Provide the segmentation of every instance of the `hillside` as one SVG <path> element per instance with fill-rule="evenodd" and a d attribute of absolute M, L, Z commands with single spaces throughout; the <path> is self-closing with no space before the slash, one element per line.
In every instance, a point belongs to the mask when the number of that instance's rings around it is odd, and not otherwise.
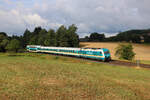
<path fill-rule="evenodd" d="M 107 42 L 105 41 L 109 42 L 113 42 L 111 41 L 115 42 L 119 42 L 123 41 L 137 43 L 150 43 L 150 29 L 138 29 L 134 30 L 130 30 L 122 32 L 119 32 L 116 36 L 106 37 L 105 38 L 105 34 L 101 33 L 100 34 L 95 32 L 90 34 L 89 36 L 85 36 L 84 38 L 80 38 L 80 42 Z"/>
<path fill-rule="evenodd" d="M 115 38 L 115 41 L 124 41 L 128 42 L 139 43 L 143 42 L 148 43 L 150 42 L 150 29 L 145 29 L 147 30 L 131 30 L 123 32 L 121 32 L 117 35 L 114 37 L 112 38 Z"/>

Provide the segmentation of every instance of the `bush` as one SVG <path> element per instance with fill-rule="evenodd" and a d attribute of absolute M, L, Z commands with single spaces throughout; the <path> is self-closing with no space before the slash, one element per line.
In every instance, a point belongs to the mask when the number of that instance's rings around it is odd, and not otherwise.
<path fill-rule="evenodd" d="M 15 52 L 19 52 L 17 51 L 21 48 L 20 43 L 20 41 L 16 39 L 14 39 L 10 41 L 6 47 L 7 50 L 10 51 Z"/>
<path fill-rule="evenodd" d="M 120 44 L 116 49 L 116 53 L 114 54 L 118 57 L 120 58 L 118 59 L 132 60 L 133 60 L 133 59 L 135 55 L 134 51 L 133 53 L 133 48 L 131 44 Z"/>

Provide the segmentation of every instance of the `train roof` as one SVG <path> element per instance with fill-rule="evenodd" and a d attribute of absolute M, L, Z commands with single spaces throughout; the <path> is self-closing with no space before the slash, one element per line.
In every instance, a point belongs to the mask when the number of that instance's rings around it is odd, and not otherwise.
<path fill-rule="evenodd" d="M 29 46 L 33 47 L 37 47 L 40 48 L 38 47 L 43 48 L 55 49 L 59 49 L 72 50 L 88 50 L 86 51 L 90 50 L 94 51 L 101 50 L 109 50 L 105 48 L 80 48 L 66 47 L 53 47 L 47 46 L 33 45 L 27 45 L 27 47 L 31 47 Z"/>

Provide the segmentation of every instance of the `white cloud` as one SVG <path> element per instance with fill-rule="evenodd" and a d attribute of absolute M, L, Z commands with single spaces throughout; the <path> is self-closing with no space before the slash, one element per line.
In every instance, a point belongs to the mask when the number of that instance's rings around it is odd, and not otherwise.
<path fill-rule="evenodd" d="M 12 35 L 12 33 L 22 34 L 21 33 L 22 32 L 27 28 L 31 29 L 37 26 L 42 26 L 47 25 L 47 20 L 43 18 L 39 15 L 35 13 L 33 14 L 30 13 L 26 14 L 22 13 L 17 10 L 14 9 L 10 11 L 4 11 L 0 10 L 0 31 L 3 31 L 11 33 L 10 35 Z M 19 33 L 17 33 L 18 31 Z"/>
<path fill-rule="evenodd" d="M 12 1 L 8 0 L 1 0 L 7 4 L 12 4 Z"/>
<path fill-rule="evenodd" d="M 23 18 L 26 23 L 30 25 L 37 26 L 43 26 L 47 24 L 47 20 L 40 18 L 42 17 L 37 14 L 30 14 L 28 15 L 23 15 Z"/>
<path fill-rule="evenodd" d="M 56 28 L 63 24 L 65 25 L 76 24 L 78 27 L 78 31 L 80 35 L 81 36 L 89 34 L 91 32 L 97 32 L 102 33 L 100 32 L 113 33 L 111 34 L 121 31 L 138 28 L 149 28 L 150 24 L 149 20 L 150 14 L 150 8 L 149 3 L 150 5 L 150 0 L 40 0 L 32 1 L 33 3 L 32 4 L 27 1 L 23 0 L 19 2 L 15 2 L 16 6 L 6 11 L 5 12 L 4 7 L 1 7 L 0 14 L 0 31 L 8 31 L 8 28 L 10 32 L 22 32 L 24 31 L 26 27 L 33 27 L 37 25 L 39 25 L 43 26 L 47 28 Z M 5 2 L 9 2 L 9 0 L 5 0 Z"/>

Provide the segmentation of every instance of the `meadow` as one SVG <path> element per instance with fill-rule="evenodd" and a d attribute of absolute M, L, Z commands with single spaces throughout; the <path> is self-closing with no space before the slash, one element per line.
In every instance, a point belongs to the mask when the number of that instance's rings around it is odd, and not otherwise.
<path fill-rule="evenodd" d="M 150 100 L 150 69 L 138 68 L 132 68 L 121 66 L 115 66 L 107 64 L 103 64 L 96 62 L 91 62 L 84 60 L 73 58 L 59 56 L 55 56 L 43 54 L 30 53 L 8 54 L 9 53 L 3 54 L 1 52 L 0 57 L 0 100 Z"/>
<path fill-rule="evenodd" d="M 136 54 L 135 58 L 133 59 L 136 60 L 141 60 L 141 62 L 146 64 L 150 64 L 150 45 L 138 44 L 134 44 L 133 42 L 132 46 L 133 44 L 134 51 Z M 117 42 L 112 43 L 114 42 L 82 42 L 79 44 L 83 47 L 98 48 L 108 48 L 109 49 L 111 53 L 112 59 L 118 59 L 115 55 L 116 47 L 121 43 Z"/>

